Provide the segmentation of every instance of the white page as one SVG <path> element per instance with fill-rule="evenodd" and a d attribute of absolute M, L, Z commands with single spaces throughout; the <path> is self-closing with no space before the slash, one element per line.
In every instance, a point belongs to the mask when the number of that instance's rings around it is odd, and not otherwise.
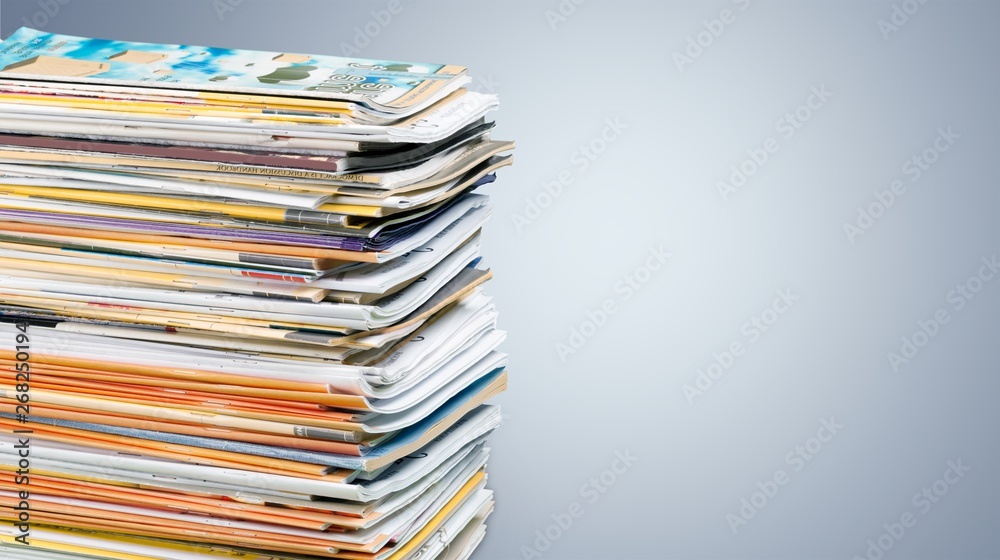
<path fill-rule="evenodd" d="M 388 378 L 381 369 L 369 366 L 353 366 L 327 362 L 319 363 L 250 356 L 239 353 L 197 348 L 178 348 L 158 343 L 120 339 L 32 326 L 33 353 L 66 358 L 105 360 L 110 354 L 123 363 L 160 367 L 167 363 L 180 370 L 187 368 L 256 377 L 329 384 L 334 392 L 373 397 L 386 398 L 399 394 L 421 379 L 415 374 L 398 387 L 375 385 L 368 378 L 379 379 Z M 471 320 L 488 321 L 490 325 L 496 316 L 489 311 L 493 303 L 484 296 L 464 300 L 433 323 L 428 344 L 440 345 L 447 352 L 466 344 L 455 334 Z M 17 327 L 9 323 L 0 323 L 0 333 L 13 336 Z M 393 376 L 400 376 L 402 372 L 396 371 Z"/>
<path fill-rule="evenodd" d="M 73 470 L 133 476 L 135 472 L 244 487 L 251 491 L 259 489 L 298 493 L 359 502 L 366 502 L 381 498 L 400 490 L 432 471 L 435 467 L 469 443 L 495 428 L 500 422 L 499 408 L 483 404 L 420 450 L 428 455 L 428 462 L 408 463 L 408 468 L 396 476 L 361 482 L 356 484 L 307 479 L 228 468 L 204 466 L 123 454 L 44 441 L 36 439 L 32 441 L 32 462 L 40 467 L 48 467 L 58 472 L 57 464 L 73 464 Z M 17 465 L 16 437 L 0 433 L 0 463 Z"/>
<path fill-rule="evenodd" d="M 0 114 L 4 115 L 0 128 L 5 130 L 63 136 L 70 134 L 124 141 L 154 138 L 184 142 L 193 139 L 205 143 L 221 142 L 230 144 L 266 147 L 273 145 L 286 148 L 341 149 L 357 151 L 348 146 L 335 146 L 336 141 L 428 143 L 444 139 L 499 107 L 496 96 L 472 92 L 442 103 L 423 114 L 419 122 L 386 126 L 370 125 L 293 125 L 279 121 L 271 123 L 218 117 L 196 116 L 183 119 L 161 118 L 142 113 L 116 115 L 103 111 L 85 109 L 4 103 L 0 102 Z"/>
<path fill-rule="evenodd" d="M 402 403 L 391 403 L 400 409 L 392 410 L 388 405 L 382 406 L 385 401 L 376 401 L 372 408 L 381 413 L 379 415 L 366 420 L 362 425 L 365 430 L 374 433 L 384 433 L 397 430 L 413 424 L 433 412 L 439 406 L 482 377 L 499 368 L 507 366 L 507 355 L 501 352 L 491 351 L 487 355 L 437 387 L 420 387 L 420 392 L 425 394 Z M 382 413 L 382 409 L 392 411 Z M 414 390 L 405 395 L 418 392 Z"/>
<path fill-rule="evenodd" d="M 329 195 L 305 193 L 292 193 L 266 189 L 245 188 L 218 182 L 203 182 L 174 180 L 151 176 L 142 176 L 135 174 L 107 173 L 77 170 L 61 167 L 0 164 L 0 172 L 13 173 L 20 173 L 28 176 L 71 179 L 79 182 L 73 184 L 73 188 L 97 190 L 102 190 L 105 184 L 124 186 L 139 187 L 149 192 L 165 191 L 169 193 L 179 193 L 194 194 L 210 197 L 222 197 L 293 208 L 315 209 L 329 198 Z M 42 186 L 59 187 L 58 182 L 48 182 Z"/>

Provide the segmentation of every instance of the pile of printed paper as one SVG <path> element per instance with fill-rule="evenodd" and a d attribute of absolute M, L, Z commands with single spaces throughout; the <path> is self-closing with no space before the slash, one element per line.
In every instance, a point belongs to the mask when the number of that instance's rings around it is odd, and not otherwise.
<path fill-rule="evenodd" d="M 480 262 L 480 232 L 491 213 L 488 197 L 472 192 L 510 162 L 512 143 L 492 140 L 485 115 L 498 107 L 496 97 L 469 91 L 465 67 L 87 39 L 21 29 L 0 44 L 0 355 L 3 366 L 0 415 L 0 517 L 13 522 L 0 531 L 0 557 L 23 559 L 393 558 L 466 559 L 481 540 L 494 500 L 485 486 L 486 437 L 501 422 L 498 408 L 484 403 L 507 386 L 494 305 L 481 289 L 492 273 Z"/>

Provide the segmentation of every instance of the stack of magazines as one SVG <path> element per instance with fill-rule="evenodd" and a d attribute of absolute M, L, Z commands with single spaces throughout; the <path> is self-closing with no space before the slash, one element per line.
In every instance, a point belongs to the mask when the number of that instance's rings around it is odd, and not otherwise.
<path fill-rule="evenodd" d="M 486 401 L 506 388 L 505 357 L 494 303 L 481 290 L 492 274 L 480 259 L 481 230 L 492 213 L 488 197 L 475 191 L 509 163 L 513 143 L 493 140 L 487 114 L 498 107 L 495 96 L 470 91 L 465 67 L 78 38 L 22 28 L 0 44 L 0 468 L 0 537 L 0 557 L 39 560 L 112 558 L 133 560 L 467 558 L 482 539 L 494 499 L 486 487 L 487 437 L 500 423 L 499 409 Z"/>

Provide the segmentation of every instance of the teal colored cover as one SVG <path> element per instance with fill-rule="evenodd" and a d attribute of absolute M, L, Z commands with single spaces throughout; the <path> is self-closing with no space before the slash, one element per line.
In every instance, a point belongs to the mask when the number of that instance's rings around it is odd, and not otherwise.
<path fill-rule="evenodd" d="M 400 109 L 426 99 L 421 94 L 440 89 L 448 82 L 465 75 L 465 67 L 433 64 L 373 60 L 332 56 L 269 52 L 183 45 L 168 45 L 85 38 L 44 32 L 22 27 L 0 44 L 0 77 L 102 84 L 331 99 L 357 102 L 376 107 L 385 106 Z"/>

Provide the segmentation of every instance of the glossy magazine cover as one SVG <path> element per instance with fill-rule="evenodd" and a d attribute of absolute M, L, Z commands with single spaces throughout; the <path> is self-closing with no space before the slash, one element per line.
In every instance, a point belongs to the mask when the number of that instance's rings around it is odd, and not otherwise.
<path fill-rule="evenodd" d="M 333 99 L 358 102 L 372 106 L 401 109 L 419 104 L 434 93 L 450 89 L 464 76 L 466 68 L 458 66 L 359 59 L 332 56 L 269 52 L 183 45 L 167 45 L 87 38 L 49 33 L 22 27 L 0 44 L 0 77 L 9 77 L 117 85 L 188 89 L 203 91 L 235 92 Z"/>

